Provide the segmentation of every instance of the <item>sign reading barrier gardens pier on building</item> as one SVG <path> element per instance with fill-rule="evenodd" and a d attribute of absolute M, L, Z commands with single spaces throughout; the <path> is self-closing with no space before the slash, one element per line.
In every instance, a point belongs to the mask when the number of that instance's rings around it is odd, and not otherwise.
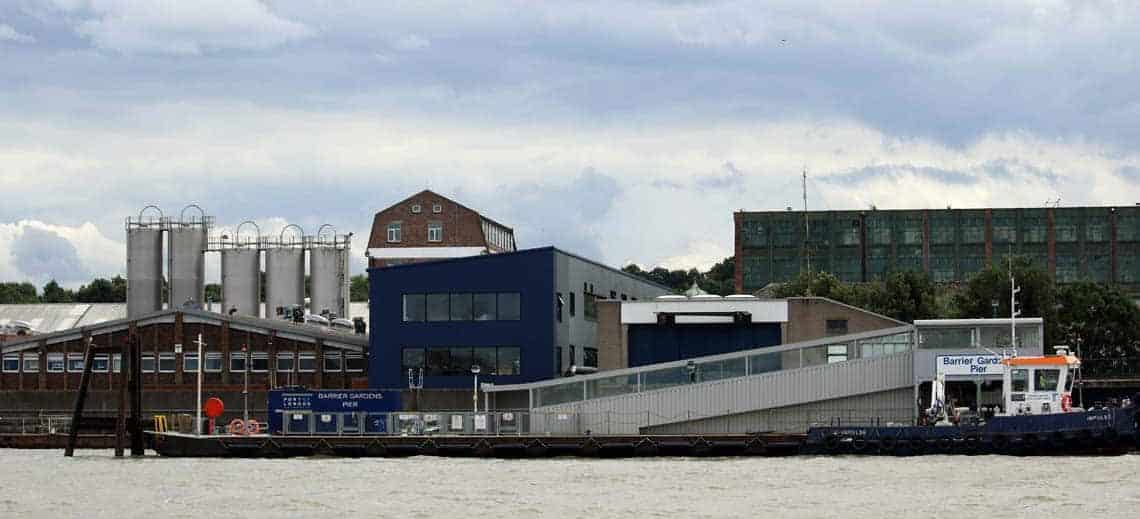
<path fill-rule="evenodd" d="M 936 373 L 951 376 L 1002 376 L 1002 359 L 1001 355 L 983 354 L 959 354 L 957 355 L 940 355 L 936 357 Z"/>

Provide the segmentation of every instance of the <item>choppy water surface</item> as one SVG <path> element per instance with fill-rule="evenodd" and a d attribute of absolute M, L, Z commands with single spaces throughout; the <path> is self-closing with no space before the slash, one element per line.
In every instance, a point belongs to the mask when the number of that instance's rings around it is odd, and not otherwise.
<path fill-rule="evenodd" d="M 422 518 L 492 516 L 499 517 L 1032 517 L 1140 517 L 1140 455 L 1105 458 L 922 457 L 918 458 L 785 458 L 584 460 L 496 460 L 443 458 L 262 460 L 114 459 L 108 451 L 81 451 L 68 460 L 58 451 L 0 450 L 0 517 L 314 517 L 385 517 Z"/>

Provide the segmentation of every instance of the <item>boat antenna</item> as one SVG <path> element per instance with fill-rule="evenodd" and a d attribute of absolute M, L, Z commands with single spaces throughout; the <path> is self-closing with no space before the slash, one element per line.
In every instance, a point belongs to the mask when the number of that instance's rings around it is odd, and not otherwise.
<path fill-rule="evenodd" d="M 1012 265 L 1013 260 L 1012 253 L 1012 244 L 1008 258 L 1009 264 L 1009 276 L 1011 291 L 1010 325 L 1011 339 L 1011 347 L 1013 352 L 1013 356 L 1017 357 L 1016 328 L 1016 317 L 1021 313 L 1017 303 L 1017 295 L 1020 291 L 1020 288 L 1016 286 L 1015 278 L 1013 274 Z"/>

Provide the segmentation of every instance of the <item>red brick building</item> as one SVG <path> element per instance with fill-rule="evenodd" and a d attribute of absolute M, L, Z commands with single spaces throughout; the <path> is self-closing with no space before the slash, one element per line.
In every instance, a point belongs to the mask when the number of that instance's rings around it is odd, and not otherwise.
<path fill-rule="evenodd" d="M 368 245 L 369 267 L 379 267 L 421 261 L 515 251 L 516 247 L 513 230 L 492 220 L 465 206 L 429 190 L 424 190 L 375 214 Z"/>

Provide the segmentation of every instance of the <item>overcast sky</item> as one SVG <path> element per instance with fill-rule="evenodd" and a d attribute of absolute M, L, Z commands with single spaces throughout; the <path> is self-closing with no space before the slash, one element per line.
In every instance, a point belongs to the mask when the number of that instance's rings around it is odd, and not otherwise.
<path fill-rule="evenodd" d="M 811 209 L 1021 206 L 1133 203 L 1140 200 L 1140 89 L 1140 2 L 920 2 L 742 2 L 496 2 L 249 0 L 5 0 L 0 12 L 0 280 L 81 282 L 93 276 L 125 273 L 123 221 L 149 203 L 173 213 L 196 202 L 226 227 L 251 218 L 270 231 L 292 222 L 313 233 L 322 222 L 354 234 L 361 254 L 373 213 L 427 186 L 515 228 L 521 247 L 553 245 L 617 266 L 627 263 L 703 268 L 732 254 L 732 211 L 801 207 L 800 172 L 806 166 Z"/>

